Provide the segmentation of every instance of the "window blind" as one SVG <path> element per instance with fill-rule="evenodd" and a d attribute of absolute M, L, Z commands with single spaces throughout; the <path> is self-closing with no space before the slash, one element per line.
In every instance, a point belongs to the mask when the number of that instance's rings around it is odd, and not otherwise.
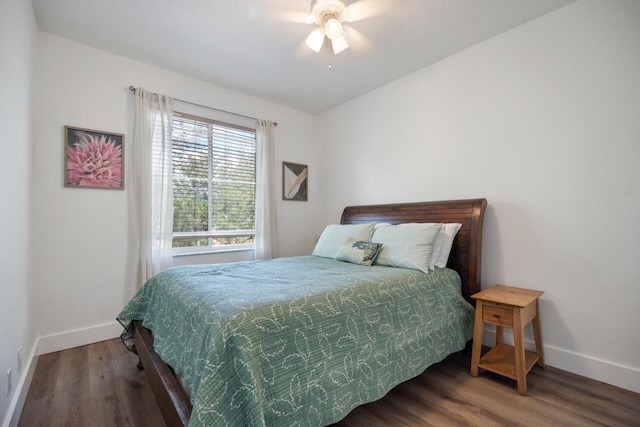
<path fill-rule="evenodd" d="M 176 113 L 173 122 L 172 145 L 173 171 L 174 221 L 174 247 L 222 245 L 249 243 L 253 243 L 255 218 L 255 171 L 256 139 L 255 130 L 230 124 L 184 114 Z"/>

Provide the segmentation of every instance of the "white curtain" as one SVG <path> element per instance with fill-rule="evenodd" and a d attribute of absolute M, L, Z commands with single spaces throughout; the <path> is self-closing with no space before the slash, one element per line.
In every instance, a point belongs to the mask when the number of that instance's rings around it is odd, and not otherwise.
<path fill-rule="evenodd" d="M 129 164 L 129 187 L 128 194 L 129 216 L 129 238 L 128 257 L 131 286 L 134 293 L 152 276 L 172 265 L 173 202 L 171 144 L 171 128 L 173 112 L 173 99 L 167 96 L 153 93 L 137 88 L 135 94 L 135 128 L 133 144 Z"/>
<path fill-rule="evenodd" d="M 273 122 L 266 120 L 258 120 L 256 132 L 257 151 L 256 156 L 256 173 L 255 232 L 255 259 L 269 259 L 278 257 L 277 238 L 277 228 L 275 204 L 275 189 L 274 159 Z"/>

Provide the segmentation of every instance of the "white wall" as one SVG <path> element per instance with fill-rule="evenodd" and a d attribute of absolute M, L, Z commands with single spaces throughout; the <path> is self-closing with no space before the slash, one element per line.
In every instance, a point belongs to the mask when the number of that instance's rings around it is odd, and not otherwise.
<path fill-rule="evenodd" d="M 13 203 L 10 210 L 0 205 L 1 260 L 0 315 L 0 375 L 15 364 L 15 348 L 20 344 L 28 354 L 37 335 L 39 352 L 53 351 L 114 336 L 120 331 L 113 319 L 130 296 L 125 281 L 127 204 L 125 191 L 63 188 L 63 125 L 69 125 L 125 133 L 127 152 L 131 149 L 133 129 L 133 97 L 126 87 L 133 85 L 194 102 L 276 121 L 276 170 L 283 160 L 310 164 L 310 202 L 278 202 L 281 256 L 310 253 L 312 235 L 320 232 L 326 223 L 337 222 L 344 205 L 478 197 L 487 197 L 490 205 L 485 218 L 483 284 L 504 283 L 545 290 L 540 309 L 548 363 L 638 391 L 640 338 L 631 328 L 640 323 L 638 312 L 640 268 L 635 262 L 640 245 L 638 182 L 640 177 L 640 104 L 639 3 L 632 1 L 581 1 L 497 37 L 316 117 L 43 33 L 37 34 L 37 63 L 33 66 L 35 28 L 29 3 L 11 0 L 9 13 L 0 12 L 0 80 L 5 98 L 0 115 L 11 139 L 5 139 L 0 194 Z M 32 161 L 33 167 L 33 227 L 29 223 Z M 35 93 L 35 120 L 32 128 L 29 97 Z M 0 418 L 9 405 L 0 389 Z M 29 85 L 31 71 L 36 68 L 35 87 Z M 28 234 L 33 236 L 31 265 Z M 31 305 L 31 280 L 35 302 Z"/>
<path fill-rule="evenodd" d="M 286 160 L 309 164 L 312 171 L 316 168 L 318 155 L 313 139 L 316 134 L 314 118 L 306 114 L 181 75 L 110 54 L 45 33 L 39 33 L 36 109 L 34 195 L 35 205 L 33 234 L 37 237 L 34 247 L 34 279 L 40 352 L 48 352 L 117 336 L 120 330 L 114 319 L 131 295 L 125 284 L 125 270 L 127 251 L 127 217 L 126 170 L 124 191 L 69 188 L 63 187 L 63 126 L 70 125 L 125 134 L 125 149 L 129 153 L 133 143 L 133 95 L 127 88 L 132 85 L 200 104 L 255 117 L 271 119 L 280 123 L 275 132 L 276 150 L 276 171 L 280 170 L 281 161 Z M 308 203 L 279 202 L 277 206 L 279 222 L 279 243 L 282 256 L 309 253 L 311 237 L 309 223 L 320 222 L 319 199 L 313 196 Z M 317 194 L 317 180 L 310 179 L 311 195 Z M 181 257 L 180 263 L 188 262 Z"/>
<path fill-rule="evenodd" d="M 0 127 L 3 131 L 2 150 L 0 157 L 0 423 L 8 426 L 14 408 L 20 399 L 21 385 L 30 368 L 29 356 L 34 346 L 35 337 L 31 299 L 30 254 L 30 235 L 32 183 L 31 179 L 32 167 L 32 76 L 34 68 L 36 28 L 31 3 L 20 0 L 3 0 L 0 4 L 0 84 Z M 12 372 L 11 391 L 7 396 L 7 372 L 10 368 Z M 18 367 L 17 348 L 21 346 L 22 364 Z"/>
<path fill-rule="evenodd" d="M 325 167 L 321 187 L 327 223 L 337 217 L 346 204 L 378 203 L 486 197 L 490 203 L 485 216 L 482 287 L 500 283 L 542 290 L 541 317 L 548 364 L 579 373 L 640 392 L 640 334 L 636 331 L 640 321 L 640 262 L 640 20 L 640 1 L 586 1 L 574 3 L 326 112 L 319 116 Z"/>

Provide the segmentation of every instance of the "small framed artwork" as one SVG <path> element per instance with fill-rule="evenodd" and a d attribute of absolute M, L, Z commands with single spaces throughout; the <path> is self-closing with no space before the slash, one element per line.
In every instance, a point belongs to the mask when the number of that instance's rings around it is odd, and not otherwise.
<path fill-rule="evenodd" d="M 122 134 L 65 126 L 64 181 L 65 187 L 113 189 L 124 189 L 124 135 Z"/>
<path fill-rule="evenodd" d="M 308 201 L 308 166 L 289 162 L 283 162 L 283 200 L 304 201 Z"/>

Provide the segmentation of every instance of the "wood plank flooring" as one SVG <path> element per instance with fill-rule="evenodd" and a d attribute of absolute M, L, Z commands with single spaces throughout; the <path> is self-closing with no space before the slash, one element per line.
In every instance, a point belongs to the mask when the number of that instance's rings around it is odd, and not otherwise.
<path fill-rule="evenodd" d="M 428 369 L 421 375 L 396 387 L 381 400 L 357 408 L 333 427 L 433 426 L 640 426 L 640 394 L 628 391 L 549 367 L 543 368 L 535 367 L 528 376 L 528 396 L 519 396 L 514 381 L 486 372 L 475 378 L 469 375 L 469 357 L 458 352 Z M 40 356 L 20 421 L 19 426 L 39 426 L 91 427 L 134 426 L 164 427 L 164 423 L 143 372 L 136 368 L 137 357 L 126 350 L 119 340 L 117 339 Z"/>
<path fill-rule="evenodd" d="M 18 426 L 58 427 L 69 427 L 156 426 L 161 427 L 165 425 L 143 371 L 136 368 L 138 357 L 127 351 L 119 339 L 116 339 L 40 356 Z"/>

